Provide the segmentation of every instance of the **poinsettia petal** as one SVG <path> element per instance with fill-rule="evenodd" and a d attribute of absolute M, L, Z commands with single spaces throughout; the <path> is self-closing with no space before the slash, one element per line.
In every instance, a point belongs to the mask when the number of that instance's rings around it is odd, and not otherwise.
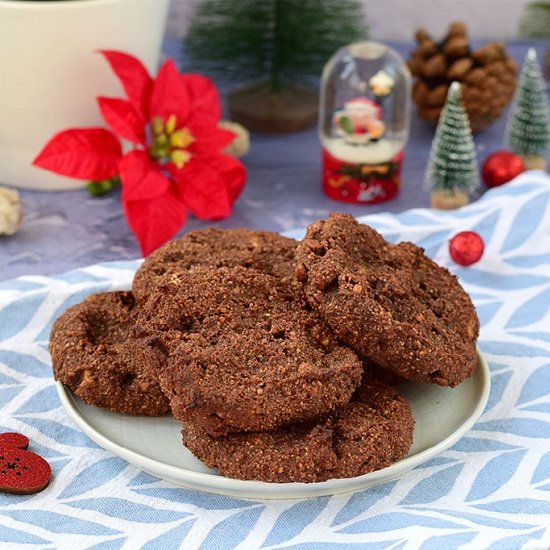
<path fill-rule="evenodd" d="M 246 169 L 242 162 L 236 158 L 226 154 L 219 154 L 203 160 L 214 170 L 221 176 L 225 183 L 230 201 L 233 203 L 238 197 L 243 190 L 246 180 Z"/>
<path fill-rule="evenodd" d="M 175 171 L 174 176 L 177 182 L 183 199 L 193 214 L 201 220 L 218 220 L 227 217 L 231 212 L 231 204 L 226 185 L 222 176 L 199 158 L 194 158 L 180 170 Z"/>
<path fill-rule="evenodd" d="M 189 97 L 187 90 L 173 61 L 168 59 L 161 67 L 154 82 L 149 109 L 150 118 L 159 117 L 165 120 L 172 115 L 176 115 L 176 128 L 184 126 L 189 113 Z"/>
<path fill-rule="evenodd" d="M 129 101 L 115 98 L 98 97 L 97 99 L 101 113 L 104 119 L 115 133 L 122 137 L 139 144 L 145 144 L 145 138 L 144 121 Z"/>
<path fill-rule="evenodd" d="M 134 150 L 126 154 L 123 159 L 119 162 L 119 170 L 122 186 L 122 199 L 125 201 L 132 201 L 153 199 L 165 193 L 171 183 L 163 174 L 157 166 L 144 151 Z"/>
<path fill-rule="evenodd" d="M 217 122 L 211 117 L 193 114 L 188 119 L 186 126 L 190 131 L 194 138 L 193 143 L 189 146 L 189 150 L 198 155 L 209 155 L 216 154 L 232 142 L 235 137 L 235 133 L 225 129 L 218 127 Z"/>
<path fill-rule="evenodd" d="M 110 178 L 118 174 L 118 162 L 122 155 L 122 151 L 120 143 L 116 136 L 104 128 L 76 128 L 59 132 L 52 137 L 33 161 L 33 165 L 56 173 L 74 178 L 96 180 Z"/>
<path fill-rule="evenodd" d="M 167 241 L 175 236 L 179 230 L 184 224 L 187 218 L 186 206 L 179 194 L 175 186 L 170 186 L 163 194 L 152 199 L 136 201 L 123 201 L 123 206 L 128 223 L 138 240 L 143 255 L 147 256 Z"/>
<path fill-rule="evenodd" d="M 179 76 L 186 87 L 189 98 L 191 108 L 193 112 L 212 117 L 217 120 L 220 120 L 222 112 L 221 103 L 218 91 L 213 82 L 208 78 L 203 75 L 189 73 Z"/>
<path fill-rule="evenodd" d="M 100 52 L 106 59 L 110 65 L 113 71 L 120 81 L 125 91 L 130 102 L 136 110 L 145 120 L 148 119 L 148 105 L 153 84 L 153 81 L 146 68 L 139 59 L 129 54 L 123 52 L 112 50 L 100 50 Z"/>

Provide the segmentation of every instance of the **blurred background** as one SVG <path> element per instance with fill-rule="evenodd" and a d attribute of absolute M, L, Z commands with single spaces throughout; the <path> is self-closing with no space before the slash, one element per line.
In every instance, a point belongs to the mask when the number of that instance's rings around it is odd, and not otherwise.
<path fill-rule="evenodd" d="M 418 27 L 422 27 L 437 36 L 445 29 L 450 21 L 461 20 L 467 25 L 471 39 L 490 39 L 507 40 L 518 36 L 518 24 L 528 0 L 363 0 L 371 38 L 380 41 L 391 40 L 408 41 Z M 172 37 L 183 36 L 186 32 L 199 0 L 172 0 L 168 21 L 167 34 Z"/>
<path fill-rule="evenodd" d="M 4 192 L 4 218 L 0 218 L 0 233 L 11 237 L 2 240 L 0 280 L 30 273 L 52 274 L 99 262 L 140 257 L 141 252 L 122 210 L 120 188 L 117 177 L 88 182 L 34 167 L 31 163 L 50 137 L 62 129 L 105 126 L 96 106 L 96 96 L 117 97 L 122 90 L 103 58 L 89 53 L 103 49 L 127 51 L 140 58 L 154 75 L 159 60 L 173 59 L 180 71 L 203 74 L 212 79 L 222 100 L 224 121 L 237 135 L 229 153 L 242 159 L 247 175 L 245 188 L 227 218 L 214 222 L 189 215 L 177 235 L 214 224 L 219 228 L 248 227 L 282 232 L 300 228 L 336 210 L 358 216 L 434 205 L 435 184 L 430 167 L 432 149 L 449 149 L 433 138 L 451 81 L 460 81 L 464 103 L 474 135 L 459 133 L 472 152 L 460 172 L 462 198 L 444 206 L 451 209 L 478 198 L 489 188 L 510 180 L 525 168 L 545 169 L 550 157 L 550 123 L 539 124 L 541 149 L 532 164 L 521 163 L 532 143 L 509 144 L 508 128 L 516 113 L 512 101 L 528 51 L 532 48 L 542 68 L 537 104 L 531 99 L 532 84 L 522 86 L 527 99 L 520 105 L 546 115 L 550 77 L 550 0 L 259 0 L 118 0 L 114 2 L 56 2 L 57 9 L 48 11 L 49 2 L 0 1 L 0 43 L 4 61 L 0 126 L 0 184 L 22 188 L 19 196 L 13 188 Z M 411 86 L 385 87 L 389 76 L 380 70 L 386 57 L 372 56 L 382 65 L 360 77 L 373 91 L 366 102 L 354 96 L 338 103 L 335 95 L 348 93 L 344 86 L 327 99 L 319 115 L 319 90 L 337 90 L 336 81 L 321 81 L 323 66 L 343 45 L 366 39 L 394 48 L 412 72 Z M 338 156 L 328 134 L 317 132 L 317 121 L 332 129 L 327 121 L 341 121 L 333 130 L 339 139 L 369 139 L 378 146 L 381 128 L 394 138 L 394 157 L 373 160 L 366 157 L 359 177 L 349 166 L 326 168 Z M 90 14 L 77 11 L 105 5 L 118 6 L 108 26 L 105 14 L 97 13 L 98 25 L 90 25 Z M 378 185 L 391 180 L 398 191 L 370 201 L 371 180 Z M 62 4 L 71 9 L 54 32 L 53 21 Z M 36 102 L 32 109 L 22 98 L 22 89 Z M 400 75 L 406 68 L 400 60 L 400 66 L 390 64 Z M 269 7 L 284 5 L 275 18 Z M 54 54 L 46 48 L 49 44 L 61 45 Z M 72 190 L 52 195 L 46 189 Z M 36 91 L 47 84 L 49 95 Z M 9 22 L 9 14 L 18 14 L 18 20 Z M 16 83 L 9 97 L 8 84 Z M 67 106 L 78 100 L 78 109 Z M 332 178 L 334 170 L 343 178 Z M 54 60 L 61 68 L 52 70 Z M 353 119 L 353 133 L 347 129 Z"/>

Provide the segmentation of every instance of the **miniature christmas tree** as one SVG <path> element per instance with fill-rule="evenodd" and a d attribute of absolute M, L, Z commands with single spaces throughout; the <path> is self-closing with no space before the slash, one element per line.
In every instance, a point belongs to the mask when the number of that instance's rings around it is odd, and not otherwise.
<path fill-rule="evenodd" d="M 539 38 L 544 39 L 550 37 L 550 1 L 546 0 L 536 0 L 527 4 L 522 19 L 520 20 L 519 31 L 520 36 L 526 38 Z"/>
<path fill-rule="evenodd" d="M 325 61 L 341 46 L 365 38 L 367 33 L 360 2 L 356 0 L 213 0 L 204 0 L 198 4 L 197 12 L 184 43 L 184 52 L 190 63 L 188 68 L 227 82 L 248 83 L 252 86 L 229 93 L 228 102 L 230 118 L 251 130 L 278 132 L 296 131 L 313 125 L 317 122 L 318 102 L 317 92 L 311 85 L 313 79 L 318 79 Z"/>
<path fill-rule="evenodd" d="M 550 39 L 550 0 L 536 0 L 526 5 L 524 14 L 520 21 L 519 30 L 519 34 L 522 38 L 547 40 Z M 550 79 L 550 48 L 547 48 L 542 58 L 543 74 L 546 79 Z"/>
<path fill-rule="evenodd" d="M 443 209 L 450 209 L 462 206 L 469 202 L 469 194 L 477 187 L 479 180 L 475 148 L 468 117 L 462 103 L 461 88 L 459 82 L 453 82 L 450 86 L 445 105 L 440 117 L 430 153 L 426 175 L 426 182 L 432 193 L 431 207 Z"/>
<path fill-rule="evenodd" d="M 522 157 L 527 169 L 546 169 L 546 156 L 550 143 L 550 115 L 544 82 L 538 62 L 535 50 L 530 48 L 527 54 L 521 71 L 520 80 L 513 107 L 509 116 L 506 132 L 507 147 Z"/>

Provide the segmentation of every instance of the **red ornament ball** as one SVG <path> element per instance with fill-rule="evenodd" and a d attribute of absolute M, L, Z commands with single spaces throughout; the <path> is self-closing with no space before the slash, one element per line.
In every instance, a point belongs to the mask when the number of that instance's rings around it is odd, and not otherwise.
<path fill-rule="evenodd" d="M 483 254 L 484 250 L 484 243 L 480 235 L 472 231 L 464 231 L 455 235 L 449 242 L 449 251 L 452 259 L 458 264 L 464 266 L 469 266 L 479 261 Z"/>
<path fill-rule="evenodd" d="M 496 187 L 506 183 L 525 171 L 526 168 L 521 157 L 512 152 L 503 150 L 497 151 L 489 155 L 484 162 L 482 167 L 481 174 L 483 180 L 487 187 Z"/>

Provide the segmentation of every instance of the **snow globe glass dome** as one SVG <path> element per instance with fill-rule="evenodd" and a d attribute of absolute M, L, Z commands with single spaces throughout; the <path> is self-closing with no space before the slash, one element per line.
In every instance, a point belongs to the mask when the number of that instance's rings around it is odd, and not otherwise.
<path fill-rule="evenodd" d="M 409 132 L 410 116 L 410 71 L 400 55 L 393 49 L 383 44 L 369 40 L 350 44 L 338 50 L 325 65 L 322 75 L 318 131 L 323 149 L 323 188 L 329 197 L 342 201 L 369 204 L 377 203 L 395 197 L 399 191 L 402 159 Z"/>

